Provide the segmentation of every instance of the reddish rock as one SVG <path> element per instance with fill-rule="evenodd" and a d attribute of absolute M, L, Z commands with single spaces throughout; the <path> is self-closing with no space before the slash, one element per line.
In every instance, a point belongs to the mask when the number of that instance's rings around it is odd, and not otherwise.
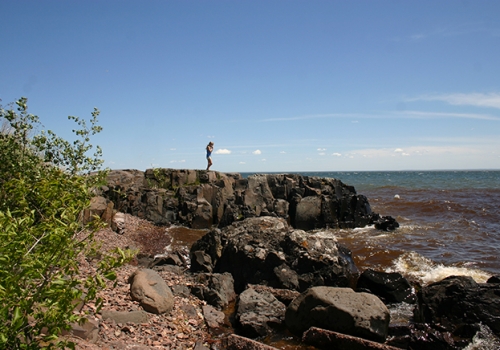
<path fill-rule="evenodd" d="M 225 338 L 222 342 L 223 349 L 228 350 L 276 350 L 276 348 L 258 342 L 247 338 L 232 334 Z"/>
<path fill-rule="evenodd" d="M 351 336 L 344 334 L 313 327 L 304 333 L 302 341 L 319 349 L 331 350 L 329 349 L 346 350 L 398 350 L 399 348 L 394 347 L 360 338 Z"/>

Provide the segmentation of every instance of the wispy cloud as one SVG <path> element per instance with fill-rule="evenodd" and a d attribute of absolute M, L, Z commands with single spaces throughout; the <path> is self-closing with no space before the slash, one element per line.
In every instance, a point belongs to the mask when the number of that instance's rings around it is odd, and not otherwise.
<path fill-rule="evenodd" d="M 494 23 L 490 23 L 482 21 L 476 22 L 468 22 L 462 23 L 458 25 L 454 25 L 438 27 L 428 31 L 416 33 L 409 36 L 409 40 L 421 40 L 434 37 L 439 38 L 444 38 L 461 36 L 480 33 L 496 37 L 500 36 L 500 28 Z"/>
<path fill-rule="evenodd" d="M 273 122 L 286 121 L 307 120 L 311 119 L 330 118 L 354 118 L 366 116 L 366 115 L 359 114 L 341 113 L 332 113 L 328 114 L 322 114 L 306 115 L 290 117 L 271 118 L 259 120 L 262 122 Z"/>
<path fill-rule="evenodd" d="M 477 113 L 457 113 L 418 111 L 407 110 L 405 111 L 393 111 L 358 114 L 338 114 L 334 113 L 330 114 L 325 114 L 301 116 L 285 118 L 274 118 L 261 120 L 261 122 L 286 122 L 304 120 L 326 118 L 352 118 L 354 123 L 359 123 L 358 119 L 380 119 L 403 118 L 421 119 L 444 118 L 462 118 L 469 119 L 496 120 L 500 121 L 500 118 L 489 114 Z M 493 94 L 489 99 L 485 98 L 482 100 L 478 97 L 474 100 L 471 96 L 467 102 L 465 97 L 460 100 L 458 96 L 454 99 L 451 98 L 452 95 L 446 95 L 424 96 L 413 98 L 409 98 L 405 100 L 406 102 L 423 101 L 442 101 L 457 105 L 467 105 L 500 108 L 500 94 Z M 447 100 L 445 96 L 450 96 Z"/>
<path fill-rule="evenodd" d="M 410 111 L 403 111 L 399 112 L 391 112 L 392 117 L 398 117 L 418 119 L 424 119 L 447 118 L 459 118 L 468 119 L 491 120 L 500 121 L 500 117 L 496 117 L 488 114 L 466 113 L 456 113 L 434 112 Z"/>
<path fill-rule="evenodd" d="M 477 147 L 463 146 L 455 146 L 451 145 L 449 146 L 414 146 L 403 149 L 399 148 L 395 149 L 387 148 L 376 148 L 355 150 L 348 152 L 347 156 L 351 158 L 363 157 L 364 158 L 382 158 L 405 157 L 437 156 L 450 155 L 457 155 L 476 154 L 480 151 Z"/>
<path fill-rule="evenodd" d="M 456 93 L 454 94 L 447 94 L 425 95 L 407 100 L 410 101 L 416 101 L 420 100 L 427 101 L 440 101 L 445 102 L 452 105 L 464 105 L 480 107 L 488 107 L 493 108 L 500 109 L 500 93 Z"/>
<path fill-rule="evenodd" d="M 252 153 L 255 155 L 260 155 L 262 152 L 261 151 L 257 149 L 258 150 L 253 151 Z"/>

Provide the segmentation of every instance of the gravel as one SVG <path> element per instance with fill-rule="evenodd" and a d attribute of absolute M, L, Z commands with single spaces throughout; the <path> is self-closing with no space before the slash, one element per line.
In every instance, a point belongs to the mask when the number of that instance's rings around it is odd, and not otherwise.
<path fill-rule="evenodd" d="M 90 340 L 85 340 L 72 336 L 71 340 L 76 343 L 76 349 L 85 350 L 108 349 L 133 349 L 137 350 L 156 349 L 215 349 L 219 340 L 212 338 L 205 323 L 202 312 L 202 308 L 206 303 L 187 293 L 174 294 L 175 301 L 173 311 L 168 314 L 160 315 L 148 314 L 149 321 L 140 324 L 134 323 L 118 324 L 111 320 L 103 320 L 93 304 L 85 305 L 81 311 L 98 324 L 97 336 Z M 122 249 L 131 248 L 139 250 L 142 255 L 152 255 L 163 253 L 164 247 L 171 243 L 172 238 L 167 235 L 165 228 L 156 226 L 149 222 L 130 215 L 125 215 L 125 229 L 123 234 L 118 234 L 109 228 L 98 231 L 95 235 L 95 240 L 102 243 L 101 250 L 108 251 L 118 247 Z M 116 287 L 110 282 L 107 288 L 99 293 L 99 297 L 103 299 L 103 310 L 118 311 L 135 311 L 142 310 L 139 304 L 130 298 L 128 278 L 140 266 L 137 258 L 130 263 L 116 270 L 118 277 Z M 158 272 L 173 290 L 181 286 L 189 286 L 194 283 L 188 274 L 175 273 L 175 269 L 160 269 Z M 95 270 L 94 262 L 81 258 L 80 265 L 80 272 L 83 277 Z"/>

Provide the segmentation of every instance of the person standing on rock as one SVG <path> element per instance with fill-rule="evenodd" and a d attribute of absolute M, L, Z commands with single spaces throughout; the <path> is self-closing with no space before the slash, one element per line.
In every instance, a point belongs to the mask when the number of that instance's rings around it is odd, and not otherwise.
<path fill-rule="evenodd" d="M 206 170 L 208 171 L 213 163 L 212 164 L 211 154 L 213 150 L 213 146 L 214 144 L 213 142 L 209 142 L 209 143 L 206 147 L 206 152 L 207 150 L 206 156 L 208 164 Z"/>

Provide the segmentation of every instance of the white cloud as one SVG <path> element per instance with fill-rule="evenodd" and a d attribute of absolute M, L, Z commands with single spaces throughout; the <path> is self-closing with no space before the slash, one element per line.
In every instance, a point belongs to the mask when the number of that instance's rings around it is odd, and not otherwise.
<path fill-rule="evenodd" d="M 266 162 L 265 161 L 267 160 L 265 158 L 260 161 Z"/>
<path fill-rule="evenodd" d="M 231 154 L 231 151 L 227 149 L 219 149 L 214 152 L 216 154 Z"/>
<path fill-rule="evenodd" d="M 260 155 L 262 152 L 260 150 L 256 150 L 252 152 L 254 155 Z"/>
<path fill-rule="evenodd" d="M 247 163 L 242 161 L 240 162 L 238 163 L 240 164 L 245 164 Z"/>
<path fill-rule="evenodd" d="M 317 154 L 321 156 L 323 156 L 327 154 L 325 152 L 321 152 Z"/>
<path fill-rule="evenodd" d="M 170 148 L 170 151 L 175 151 L 177 149 L 175 148 Z"/>
<path fill-rule="evenodd" d="M 286 152 L 284 151 L 280 151 L 280 154 L 286 154 Z"/>
<path fill-rule="evenodd" d="M 171 160 L 170 163 L 184 163 L 187 161 L 183 160 Z"/>
<path fill-rule="evenodd" d="M 337 156 L 338 157 L 343 156 L 339 153 L 336 152 L 331 155 L 333 156 Z"/>
<path fill-rule="evenodd" d="M 404 151 L 400 148 L 398 148 L 393 151 L 396 153 L 401 153 Z"/>
<path fill-rule="evenodd" d="M 323 151 L 326 151 L 326 148 L 319 148 L 316 150 L 321 152 Z"/>

